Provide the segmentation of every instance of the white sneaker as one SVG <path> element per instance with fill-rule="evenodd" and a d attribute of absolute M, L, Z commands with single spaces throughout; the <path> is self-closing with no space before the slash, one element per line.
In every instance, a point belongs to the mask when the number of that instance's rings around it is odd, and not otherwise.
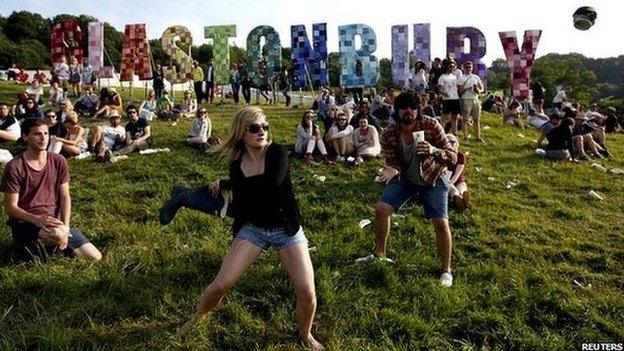
<path fill-rule="evenodd" d="M 447 272 L 444 272 L 440 277 L 440 284 L 445 287 L 451 287 L 453 283 L 453 277 L 451 273 Z"/>
<path fill-rule="evenodd" d="M 341 156 L 337 156 L 336 159 L 336 161 L 341 163 L 346 161 L 345 157 Z"/>

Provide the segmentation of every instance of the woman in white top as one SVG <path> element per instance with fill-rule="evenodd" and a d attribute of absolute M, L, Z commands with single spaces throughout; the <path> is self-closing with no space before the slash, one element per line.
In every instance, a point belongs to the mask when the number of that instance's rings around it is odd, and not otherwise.
<path fill-rule="evenodd" d="M 315 114 L 313 110 L 307 110 L 303 116 L 300 124 L 297 129 L 297 141 L 295 147 L 296 152 L 304 155 L 306 163 L 310 165 L 317 165 L 313 155 L 314 150 L 318 148 L 319 151 L 324 159 L 324 163 L 328 165 L 332 165 L 336 163 L 329 158 L 319 129 L 314 120 Z"/>
<path fill-rule="evenodd" d="M 188 117 L 190 118 L 194 116 L 196 114 L 198 106 L 197 101 L 193 96 L 191 91 L 187 89 L 184 93 L 183 100 L 180 106 L 181 106 L 181 110 L 184 117 Z"/>
<path fill-rule="evenodd" d="M 187 142 L 189 146 L 197 148 L 203 152 L 208 152 L 211 146 L 208 141 L 211 136 L 212 127 L 210 118 L 208 117 L 206 109 L 202 107 L 197 112 L 196 118 L 194 119 L 192 124 L 191 129 L 187 138 Z"/>
<path fill-rule="evenodd" d="M 69 156 L 77 156 L 87 151 L 87 143 L 85 137 L 85 130 L 78 122 L 78 117 L 77 113 L 73 111 L 69 111 L 63 123 L 67 133 L 65 138 L 54 136 L 50 136 L 50 144 L 47 150 L 58 154 L 62 152 Z"/>
<path fill-rule="evenodd" d="M 353 131 L 353 137 L 357 157 L 355 164 L 358 165 L 363 163 L 364 159 L 377 157 L 381 152 L 381 147 L 379 139 L 379 135 L 376 128 L 369 126 L 367 118 L 360 118 L 358 122 L 359 127 Z"/>
<path fill-rule="evenodd" d="M 139 117 L 147 120 L 148 121 L 152 121 L 156 116 L 154 111 L 156 107 L 156 97 L 154 90 L 150 90 L 146 100 L 141 103 L 139 110 Z"/>
<path fill-rule="evenodd" d="M 67 84 L 70 77 L 69 65 L 67 64 L 67 60 L 64 54 L 54 66 L 54 71 L 58 79 L 60 85 L 65 91 L 67 88 Z"/>
<path fill-rule="evenodd" d="M 336 115 L 335 121 L 328 131 L 326 139 L 337 155 L 336 161 L 340 162 L 344 162 L 346 157 L 353 153 L 354 149 L 353 139 L 353 135 L 352 135 L 354 128 L 348 123 L 350 118 L 349 114 L 342 110 L 339 110 Z"/>

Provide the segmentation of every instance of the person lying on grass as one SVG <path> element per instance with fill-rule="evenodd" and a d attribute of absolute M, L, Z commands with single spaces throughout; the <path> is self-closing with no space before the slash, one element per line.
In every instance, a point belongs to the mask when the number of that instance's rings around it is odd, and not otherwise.
<path fill-rule="evenodd" d="M 257 107 L 244 107 L 235 116 L 228 139 L 216 149 L 229 163 L 229 179 L 215 181 L 201 191 L 178 191 L 161 211 L 161 220 L 170 220 L 180 206 L 191 202 L 210 213 L 223 204 L 222 190 L 230 190 L 233 198 L 229 213 L 234 219 L 233 228 L 234 240 L 215 278 L 207 287 L 192 319 L 181 328 L 180 333 L 184 336 L 209 312 L 214 309 L 226 294 L 265 250 L 274 247 L 278 250 L 281 262 L 291 278 L 297 297 L 297 312 L 299 324 L 299 335 L 302 343 L 312 350 L 321 350 L 325 348 L 312 336 L 311 330 L 316 308 L 314 273 L 308 250 L 307 241 L 301 226 L 301 216 L 290 178 L 290 167 L 286 150 L 269 139 L 269 125 L 263 111 Z"/>
<path fill-rule="evenodd" d="M 102 256 L 98 249 L 78 229 L 70 228 L 71 200 L 69 189 L 69 170 L 67 162 L 63 157 L 46 151 L 49 141 L 49 129 L 47 120 L 26 120 L 22 126 L 22 137 L 27 146 L 26 151 L 9 162 L 4 171 L 0 185 L 0 191 L 5 192 L 5 209 L 9 219 L 8 224 L 11 230 L 18 257 L 22 259 L 30 259 L 35 257 L 46 258 L 49 252 L 61 251 L 68 256 L 74 256 L 96 261 L 100 260 Z"/>

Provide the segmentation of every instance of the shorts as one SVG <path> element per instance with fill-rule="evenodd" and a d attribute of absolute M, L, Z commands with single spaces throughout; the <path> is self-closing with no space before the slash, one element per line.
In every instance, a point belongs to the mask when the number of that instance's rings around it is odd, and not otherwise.
<path fill-rule="evenodd" d="M 478 100 L 476 99 L 462 99 L 461 101 L 460 99 L 462 116 L 466 117 L 471 116 L 474 120 L 478 120 L 480 118 L 481 110 L 481 106 Z"/>
<path fill-rule="evenodd" d="M 570 158 L 571 157 L 569 151 L 565 149 L 563 150 L 550 150 L 546 149 L 545 152 L 546 157 L 557 160 L 566 160 Z"/>
<path fill-rule="evenodd" d="M 442 114 L 445 115 L 457 115 L 461 114 L 459 99 L 456 99 L 452 100 L 443 100 L 442 110 Z"/>
<path fill-rule="evenodd" d="M 266 229 L 257 227 L 250 224 L 245 224 L 236 235 L 236 238 L 247 241 L 254 245 L 259 247 L 263 250 L 267 250 L 272 246 L 279 250 L 301 243 L 308 243 L 301 226 L 295 235 L 288 235 L 284 227 L 279 227 L 271 229 Z"/>
<path fill-rule="evenodd" d="M 380 202 L 390 205 L 397 211 L 411 198 L 415 195 L 418 195 L 418 198 L 423 204 L 425 219 L 444 219 L 448 218 L 448 192 L 450 176 L 449 171 L 437 180 L 435 186 L 421 185 L 417 185 L 407 180 L 393 178 L 385 188 L 381 197 Z"/>
<path fill-rule="evenodd" d="M 10 220 L 6 223 L 10 226 L 18 255 L 34 256 L 37 252 L 33 252 L 33 249 L 42 253 L 42 246 L 38 241 L 39 232 L 41 229 L 32 223 L 24 221 L 14 220 Z M 80 230 L 75 228 L 71 228 L 68 243 L 68 247 L 62 252 L 71 257 L 73 257 L 74 251 L 85 244 L 90 242 Z"/>

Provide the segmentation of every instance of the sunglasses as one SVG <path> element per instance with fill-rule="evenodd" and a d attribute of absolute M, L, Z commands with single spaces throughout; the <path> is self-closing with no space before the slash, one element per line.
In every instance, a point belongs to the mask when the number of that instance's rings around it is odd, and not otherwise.
<path fill-rule="evenodd" d="M 253 134 L 258 134 L 261 130 L 265 132 L 268 132 L 269 130 L 269 125 L 267 124 L 258 124 L 254 123 L 254 124 L 249 125 L 246 130 L 250 133 Z"/>
<path fill-rule="evenodd" d="M 205 114 L 208 112 L 204 111 L 199 111 L 199 114 Z"/>
<path fill-rule="evenodd" d="M 126 113 L 131 114 L 137 114 L 137 111 L 131 110 L 133 111 L 129 111 Z"/>
<path fill-rule="evenodd" d="M 49 114 L 51 115 L 46 115 L 47 118 L 54 118 L 57 116 L 54 114 Z"/>

